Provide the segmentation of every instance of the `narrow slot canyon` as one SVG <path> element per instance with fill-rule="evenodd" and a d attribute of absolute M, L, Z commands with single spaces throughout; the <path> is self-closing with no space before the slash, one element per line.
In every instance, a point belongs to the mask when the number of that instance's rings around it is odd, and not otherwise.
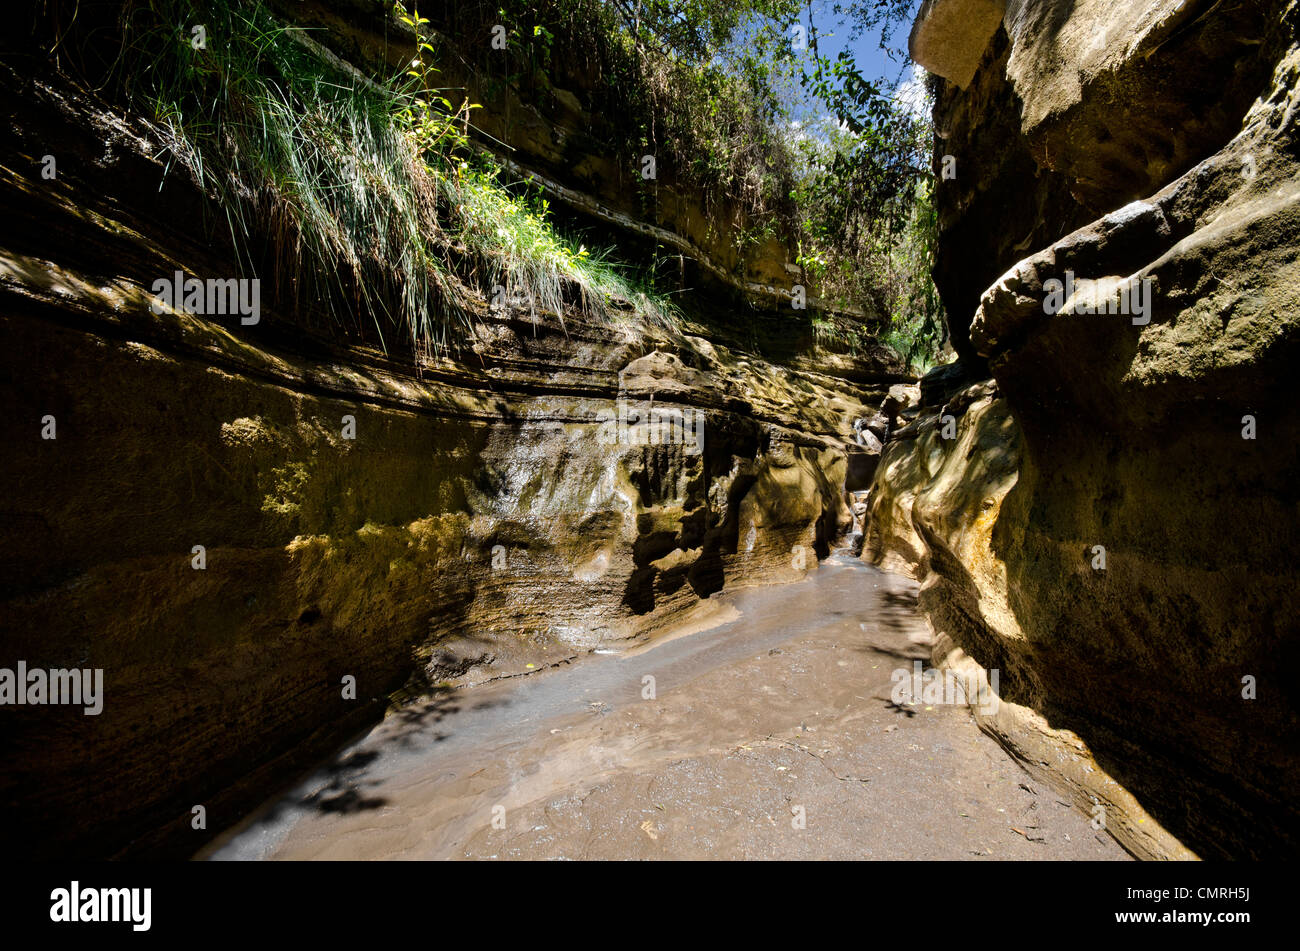
<path fill-rule="evenodd" d="M 1300 696 L 1290 672 L 1300 658 L 1300 424 L 1293 370 L 1300 350 L 1300 1 L 955 0 L 841 5 L 763 0 L 408 2 L 385 0 L 43 0 L 0 49 L 0 96 L 11 133 L 0 147 L 0 473 L 0 846 L 17 861 L 505 860 L 1250 861 L 1294 857 L 1300 844 Z"/>

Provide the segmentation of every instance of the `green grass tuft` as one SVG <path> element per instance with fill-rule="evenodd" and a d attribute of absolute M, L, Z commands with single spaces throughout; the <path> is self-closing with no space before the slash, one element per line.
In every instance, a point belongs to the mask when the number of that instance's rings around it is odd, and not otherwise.
<path fill-rule="evenodd" d="M 511 299 L 528 301 L 532 309 L 563 315 L 568 304 L 596 318 L 610 319 L 626 309 L 648 323 L 673 325 L 676 310 L 612 264 L 608 252 L 594 253 L 559 234 L 550 221 L 546 202 L 502 185 L 499 167 L 468 149 L 469 103 L 456 108 L 433 87 L 432 47 L 421 41 L 418 56 L 403 76 L 373 79 L 334 59 L 299 28 L 284 25 L 263 2 L 140 0 L 123 11 L 124 48 L 117 67 L 122 90 L 168 132 L 170 150 L 217 200 L 246 273 L 271 279 L 275 299 L 301 314 L 321 309 L 350 332 L 372 326 L 386 350 L 393 330 L 405 335 L 415 353 L 439 352 L 460 337 L 468 321 L 467 274 L 479 277 L 484 294 L 501 284 Z M 206 30 L 205 48 L 194 48 L 190 29 L 200 23 Z M 469 264 L 450 259 L 448 247 L 463 243 Z M 418 27 L 399 7 L 396 13 Z"/>

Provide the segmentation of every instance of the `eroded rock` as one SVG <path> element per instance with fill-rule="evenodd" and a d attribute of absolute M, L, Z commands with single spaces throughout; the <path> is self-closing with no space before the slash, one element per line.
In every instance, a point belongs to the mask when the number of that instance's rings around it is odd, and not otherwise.
<path fill-rule="evenodd" d="M 701 336 L 514 309 L 473 313 L 464 351 L 417 368 L 372 349 L 349 346 L 264 305 L 256 327 L 187 313 L 150 313 L 150 280 L 159 275 L 236 273 L 230 249 L 200 231 L 205 197 L 156 157 L 161 133 L 136 119 L 107 122 L 102 104 L 56 79 L 27 82 L 4 70 L 16 136 L 0 177 L 6 242 L 0 257 L 0 336 L 9 359 L 3 376 L 6 510 L 0 524 L 5 653 L 40 665 L 105 669 L 104 713 L 81 724 L 54 714 L 6 725 L 6 768 L 0 780 L 5 846 L 26 855 L 188 855 L 198 844 L 190 809 L 204 803 L 212 832 L 233 821 L 276 783 L 388 708 L 456 682 L 529 673 L 605 644 L 650 638 L 726 585 L 801 579 L 852 519 L 843 495 L 848 452 L 861 453 L 852 428 L 888 386 L 854 363 L 859 381 L 800 370 Z M 616 427 L 629 402 L 668 413 L 654 439 Z M 38 166 L 18 155 L 59 147 L 60 179 L 43 184 Z M 41 419 L 57 418 L 58 439 L 41 440 Z M 690 413 L 690 436 L 671 425 Z"/>
<path fill-rule="evenodd" d="M 1002 267 L 976 306 L 962 311 L 977 270 L 947 271 L 950 320 L 972 317 L 964 349 L 988 360 L 1000 394 L 946 395 L 887 444 L 875 485 L 866 550 L 884 564 L 912 568 L 924 581 L 921 601 L 942 641 L 936 655 L 959 650 L 984 667 L 999 669 L 1013 716 L 982 724 L 1072 795 L 1097 796 L 1125 816 L 1107 826 L 1135 855 L 1253 857 L 1293 853 L 1300 838 L 1295 798 L 1300 704 L 1285 672 L 1296 650 L 1300 418 L 1291 395 L 1297 342 L 1300 168 L 1297 164 L 1297 4 L 1026 2 L 1011 5 L 967 91 L 944 91 L 938 111 L 953 136 L 939 147 L 976 155 L 989 151 L 974 136 L 981 114 L 1003 123 L 1010 92 L 1023 104 L 1018 139 L 1000 151 L 1030 155 L 1040 170 L 1031 191 L 1043 197 L 1053 181 L 1067 184 L 1071 202 L 1034 199 L 1045 213 L 1025 232 L 1024 202 L 995 215 L 976 193 L 991 182 L 957 184 L 942 214 L 940 259 L 957 260 L 969 249 Z M 1136 282 L 1151 282 L 1149 313 L 1048 312 L 1051 281 L 1114 296 Z M 1026 238 L 978 251 L 975 228 Z M 957 421 L 956 439 L 942 438 L 941 414 Z"/>

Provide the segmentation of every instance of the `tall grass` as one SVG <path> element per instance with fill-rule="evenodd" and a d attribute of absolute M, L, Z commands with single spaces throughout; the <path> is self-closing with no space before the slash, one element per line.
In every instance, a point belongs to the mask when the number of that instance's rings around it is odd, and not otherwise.
<path fill-rule="evenodd" d="M 472 301 L 466 275 L 480 277 L 484 294 L 497 284 L 535 309 L 563 315 L 567 303 L 600 318 L 628 309 L 646 321 L 672 323 L 672 306 L 642 291 L 603 254 L 593 254 L 556 233 L 544 202 L 506 187 L 498 167 L 468 149 L 468 102 L 456 108 L 439 92 L 427 42 L 404 76 L 371 78 L 332 57 L 302 30 L 279 22 L 263 1 L 136 0 L 123 11 L 124 47 L 116 71 L 123 92 L 167 130 L 171 152 L 217 200 L 245 270 L 271 279 L 276 300 L 302 313 L 322 310 L 335 322 L 358 332 L 371 325 L 386 350 L 392 331 L 405 334 L 415 352 L 439 351 L 459 337 Z M 447 249 L 459 241 L 469 262 L 452 259 Z M 207 41 L 199 49 L 191 27 L 203 25 Z"/>

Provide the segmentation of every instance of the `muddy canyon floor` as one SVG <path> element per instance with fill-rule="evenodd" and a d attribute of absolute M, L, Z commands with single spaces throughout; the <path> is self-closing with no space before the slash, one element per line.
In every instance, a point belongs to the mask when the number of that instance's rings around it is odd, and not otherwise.
<path fill-rule="evenodd" d="M 979 729 L 965 706 L 892 699 L 899 677 L 930 658 L 930 631 L 916 609 L 916 584 L 839 552 L 802 582 L 721 594 L 707 617 L 629 651 L 592 654 L 538 672 L 465 686 L 401 709 L 198 854 L 209 859 L 881 859 L 1122 860 L 1130 857 L 1088 817 L 1031 776 Z"/>

